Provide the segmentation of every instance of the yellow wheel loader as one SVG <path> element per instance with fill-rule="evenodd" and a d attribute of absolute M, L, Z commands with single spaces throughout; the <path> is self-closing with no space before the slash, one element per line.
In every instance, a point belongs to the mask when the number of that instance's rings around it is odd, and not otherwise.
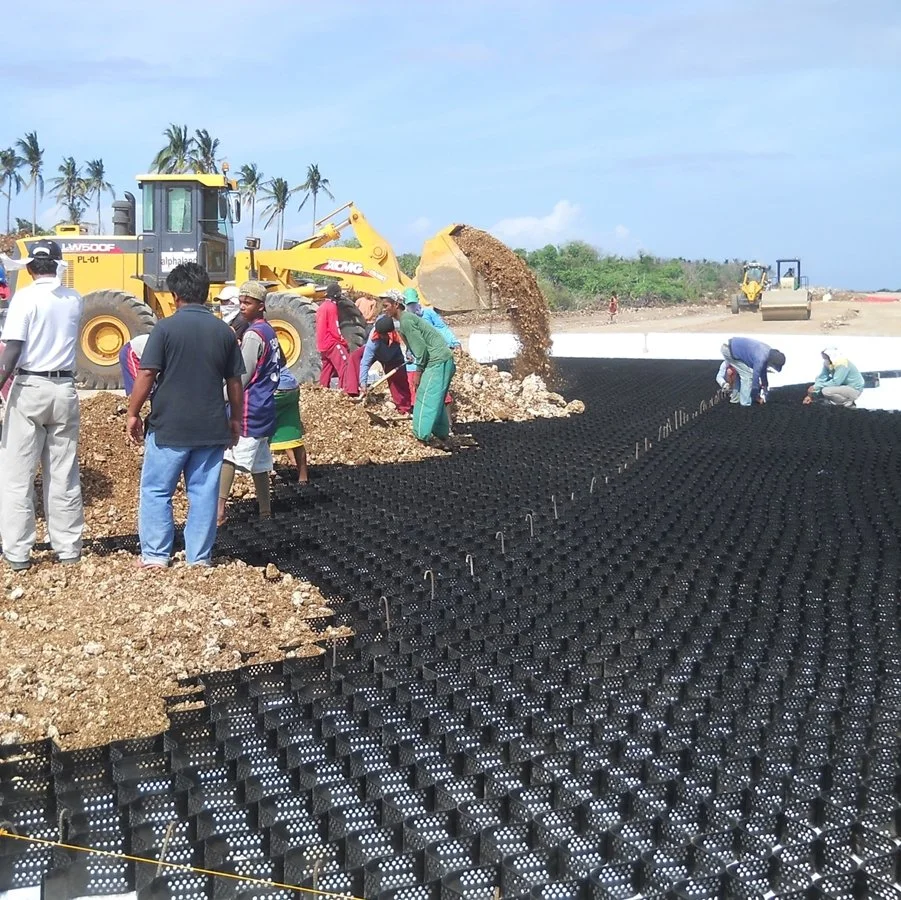
<path fill-rule="evenodd" d="M 767 289 L 769 268 L 766 264 L 754 262 L 744 264 L 739 292 L 733 297 L 731 307 L 732 313 L 737 315 L 743 309 L 758 311 L 761 294 Z"/>
<path fill-rule="evenodd" d="M 326 287 L 307 278 L 336 278 L 344 288 L 373 295 L 418 286 L 434 305 L 449 313 L 491 308 L 490 288 L 474 274 L 472 267 L 452 239 L 459 226 L 450 226 L 426 242 L 416 280 L 402 273 L 393 249 L 352 202 L 344 205 L 317 222 L 314 235 L 299 241 L 286 241 L 281 249 L 261 249 L 259 238 L 248 238 L 245 249 L 235 253 L 233 227 L 241 218 L 236 183 L 228 179 L 227 171 L 220 174 L 147 174 L 136 177 L 141 194 L 140 208 L 131 192 L 113 204 L 113 235 L 86 235 L 79 226 L 58 226 L 56 235 L 67 263 L 62 282 L 83 294 L 85 305 L 77 357 L 78 380 L 86 387 L 101 389 L 121 388 L 118 354 L 130 337 L 149 332 L 157 320 L 175 312 L 174 300 L 166 286 L 166 277 L 177 264 L 193 260 L 207 268 L 211 283 L 210 299 L 215 298 L 223 286 L 255 278 L 268 285 L 267 318 L 274 328 L 291 369 L 300 382 L 317 379 L 321 362 L 315 344 L 315 303 Z M 339 324 L 352 350 L 364 343 L 368 328 L 356 305 L 348 300 L 339 303 Z M 37 237 L 18 240 L 12 256 L 25 259 Z M 31 281 L 27 271 L 10 272 L 10 286 L 13 291 Z M 358 248 L 335 245 L 348 227 L 362 246 Z"/>

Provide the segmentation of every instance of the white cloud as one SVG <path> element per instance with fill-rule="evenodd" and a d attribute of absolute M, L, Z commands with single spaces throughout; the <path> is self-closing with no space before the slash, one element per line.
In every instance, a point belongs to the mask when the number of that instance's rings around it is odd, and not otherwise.
<path fill-rule="evenodd" d="M 617 239 L 621 240 L 625 240 L 630 236 L 630 232 L 629 228 L 623 225 L 619 224 L 614 227 L 614 234 Z"/>
<path fill-rule="evenodd" d="M 575 236 L 576 226 L 581 216 L 581 208 L 567 200 L 560 200 L 554 206 L 550 213 L 544 216 L 525 216 L 502 219 L 488 230 L 495 236 L 512 246 L 530 248 L 558 242 Z"/>

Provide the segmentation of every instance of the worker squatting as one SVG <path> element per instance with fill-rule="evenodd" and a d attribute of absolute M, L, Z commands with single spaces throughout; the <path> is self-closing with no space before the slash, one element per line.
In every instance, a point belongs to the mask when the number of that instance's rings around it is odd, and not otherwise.
<path fill-rule="evenodd" d="M 217 528 L 227 520 L 227 502 L 237 470 L 249 473 L 255 484 L 261 517 L 271 516 L 270 477 L 273 450 L 284 450 L 296 465 L 301 485 L 309 479 L 299 404 L 299 386 L 287 367 L 276 334 L 266 319 L 266 287 L 253 281 L 221 291 L 223 319 L 214 316 L 207 305 L 210 283 L 207 272 L 194 262 L 176 266 L 166 279 L 177 313 L 159 322 L 149 335 L 136 336 L 121 350 L 120 359 L 128 398 L 127 439 L 144 446 L 138 516 L 141 555 L 135 564 L 146 569 L 170 565 L 175 533 L 171 498 L 183 477 L 189 504 L 184 533 L 186 562 L 192 566 L 210 566 Z M 61 284 L 62 254 L 56 241 L 42 239 L 21 262 L 34 281 L 11 298 L 0 342 L 0 393 L 6 397 L 0 456 L 0 536 L 5 563 L 15 571 L 28 570 L 36 538 L 34 482 L 39 464 L 42 468 L 45 513 L 51 546 L 60 564 L 76 564 L 81 560 L 84 518 L 78 459 L 79 405 L 75 384 L 75 362 L 83 305 L 81 295 Z M 453 351 L 461 345 L 436 311 L 421 304 L 415 289 L 378 298 L 361 298 L 358 304 L 372 327 L 362 347 L 351 351 L 339 327 L 340 288 L 334 283 L 316 312 L 316 340 L 322 363 L 321 383 L 359 396 L 369 391 L 371 367 L 379 362 L 399 413 L 410 416 L 415 437 L 448 450 L 450 386 L 455 370 Z"/>

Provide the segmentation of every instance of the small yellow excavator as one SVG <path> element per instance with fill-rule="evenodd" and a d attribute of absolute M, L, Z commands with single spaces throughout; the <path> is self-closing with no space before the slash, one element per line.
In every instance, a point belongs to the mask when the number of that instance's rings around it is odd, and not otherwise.
<path fill-rule="evenodd" d="M 732 313 L 737 315 L 743 309 L 758 311 L 761 294 L 767 289 L 768 284 L 769 266 L 756 262 L 750 262 L 743 265 L 742 276 L 739 292 L 733 297 L 731 307 Z"/>
<path fill-rule="evenodd" d="M 261 249 L 259 238 L 248 238 L 245 249 L 235 253 L 233 226 L 240 221 L 241 210 L 236 183 L 228 178 L 226 171 L 210 174 L 147 174 L 136 177 L 141 193 L 140 211 L 132 193 L 113 203 L 113 235 L 87 235 L 80 226 L 58 226 L 56 235 L 67 263 L 63 282 L 83 294 L 85 302 L 77 359 L 78 380 L 88 388 L 113 389 L 122 386 L 118 358 L 121 348 L 134 336 L 149 332 L 157 320 L 175 312 L 174 300 L 166 286 L 166 277 L 176 265 L 190 260 L 202 264 L 210 275 L 212 301 L 224 286 L 255 278 L 268 285 L 267 317 L 275 329 L 291 370 L 301 382 L 318 378 L 320 357 L 315 348 L 315 311 L 326 285 L 315 279 L 337 279 L 344 288 L 375 295 L 412 286 L 420 288 L 439 307 L 448 312 L 489 308 L 490 292 L 473 273 L 472 266 L 452 240 L 458 226 L 450 226 L 425 243 L 417 281 L 402 273 L 393 249 L 352 202 L 344 205 L 317 222 L 314 235 L 299 241 L 286 241 L 281 249 Z M 354 302 L 339 302 L 339 324 L 352 350 L 365 340 L 366 324 Z M 37 237 L 18 240 L 12 257 L 25 259 Z M 12 291 L 31 281 L 25 270 L 9 273 Z M 361 246 L 351 247 L 336 244 L 349 227 Z"/>

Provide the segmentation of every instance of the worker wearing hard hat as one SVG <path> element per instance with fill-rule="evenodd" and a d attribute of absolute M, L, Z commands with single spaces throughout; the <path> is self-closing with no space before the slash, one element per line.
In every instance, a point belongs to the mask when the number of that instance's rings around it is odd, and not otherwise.
<path fill-rule="evenodd" d="M 821 373 L 809 388 L 803 401 L 805 405 L 811 404 L 815 398 L 819 397 L 828 404 L 852 408 L 856 406 L 856 401 L 861 395 L 865 385 L 864 378 L 854 364 L 837 347 L 828 347 L 822 351 L 823 367 Z"/>
<path fill-rule="evenodd" d="M 739 392 L 732 391 L 731 402 L 750 407 L 754 403 L 765 403 L 766 393 L 769 389 L 767 375 L 770 370 L 781 371 L 786 361 L 785 355 L 781 351 L 771 348 L 763 342 L 743 337 L 734 337 L 722 345 L 721 352 L 723 359 L 737 371 L 740 384 Z"/>

